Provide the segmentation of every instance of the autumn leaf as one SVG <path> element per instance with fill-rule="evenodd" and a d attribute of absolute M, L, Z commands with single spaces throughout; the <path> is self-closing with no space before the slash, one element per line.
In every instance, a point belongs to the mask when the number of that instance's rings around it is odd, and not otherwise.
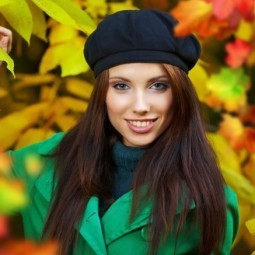
<path fill-rule="evenodd" d="M 241 148 L 240 144 L 240 140 L 243 135 L 245 131 L 245 130 L 243 125 L 238 117 L 234 117 L 227 114 L 224 114 L 223 116 L 223 120 L 220 124 L 220 126 L 219 133 L 225 137 L 230 143 L 233 148 L 237 150 L 240 150 Z M 231 133 L 230 131 L 231 129 Z"/>
<path fill-rule="evenodd" d="M 240 164 L 238 157 L 236 153 L 230 145 L 227 139 L 224 138 L 221 134 L 215 133 L 207 133 L 207 136 L 213 148 L 216 153 L 221 169 L 229 169 L 236 172 L 241 173 L 241 169 Z"/>
<path fill-rule="evenodd" d="M 3 61 L 7 63 L 7 69 L 11 72 L 14 77 L 15 77 L 14 70 L 14 63 L 11 57 L 7 54 L 5 50 L 3 50 L 0 46 L 0 62 Z"/>
<path fill-rule="evenodd" d="M 21 133 L 27 128 L 32 125 L 36 123 L 44 110 L 45 110 L 48 105 L 47 101 L 42 103 L 38 103 L 34 105 L 29 106 L 20 111 L 14 112 L 0 119 L 0 143 L 3 149 L 6 149 L 13 145 Z"/>
<path fill-rule="evenodd" d="M 102 17 L 106 16 L 107 12 L 107 8 L 108 8 L 106 1 L 107 0 L 96 0 L 98 1 L 90 0 L 86 0 L 86 6 L 87 6 L 86 10 L 90 15 L 96 19 L 98 17 Z"/>
<path fill-rule="evenodd" d="M 237 9 L 240 13 L 244 15 L 244 17 L 248 19 L 248 20 L 254 18 L 254 10 L 255 4 L 254 0 L 235 0 L 235 5 Z"/>
<path fill-rule="evenodd" d="M 15 144 L 15 149 L 19 149 L 23 147 L 27 146 L 34 143 L 42 141 L 48 138 L 54 134 L 52 131 L 45 128 L 30 128 L 25 131 L 25 132 L 21 134 L 18 140 L 16 146 Z"/>
<path fill-rule="evenodd" d="M 252 38 L 253 34 L 253 27 L 252 23 L 249 22 L 244 20 L 240 20 L 242 21 L 240 22 L 238 27 L 234 34 L 235 34 L 236 38 L 238 38 L 245 41 L 249 42 Z"/>
<path fill-rule="evenodd" d="M 17 181 L 10 181 L 6 179 L 2 178 L 0 178 L 0 214 L 3 214 L 8 215 L 13 213 L 21 209 L 26 205 L 28 201 L 25 192 L 24 186 L 21 182 Z"/>
<path fill-rule="evenodd" d="M 255 124 L 255 105 L 250 105 L 246 107 L 240 109 L 239 114 L 239 116 L 242 122 L 244 123 L 251 124 Z"/>
<path fill-rule="evenodd" d="M 59 254 L 58 251 L 58 245 L 56 242 L 50 241 L 47 242 L 42 244 L 37 244 L 31 241 L 25 240 L 27 241 L 10 241 L 1 245 L 0 250 L 0 254 L 3 255 L 47 255 L 55 255 Z"/>
<path fill-rule="evenodd" d="M 82 10 L 78 5 L 73 2 L 69 0 L 32 0 L 34 4 L 35 4 L 46 13 L 51 17 L 57 21 L 63 24 L 74 27 L 76 29 L 78 29 L 88 34 L 90 34 L 96 27 L 95 23 L 94 22 L 91 18 L 86 11 Z"/>
<path fill-rule="evenodd" d="M 224 20 L 228 18 L 232 13 L 235 7 L 235 1 L 231 0 L 207 0 L 205 1 L 209 2 L 213 4 L 213 16 L 214 14 L 216 18 L 217 17 L 218 20 Z"/>
<path fill-rule="evenodd" d="M 0 240 L 8 235 L 10 231 L 9 232 L 8 218 L 6 216 L 0 215 Z"/>
<path fill-rule="evenodd" d="M 223 135 L 230 143 L 233 148 L 238 151 L 245 148 L 248 152 L 255 153 L 255 129 L 251 127 L 244 127 L 239 118 L 237 117 L 233 117 L 229 115 L 225 114 L 223 120 L 220 124 L 220 126 L 219 133 Z"/>
<path fill-rule="evenodd" d="M 75 96 L 80 97 L 85 99 L 89 99 L 93 89 L 93 85 L 90 83 L 84 80 L 79 79 L 74 77 L 67 77 L 65 80 L 65 82 L 66 90 L 71 94 Z"/>
<path fill-rule="evenodd" d="M 11 165 L 11 161 L 9 157 L 4 153 L 0 152 L 0 174 L 1 174 L 8 175 L 6 174 L 10 171 Z"/>
<path fill-rule="evenodd" d="M 246 226 L 251 234 L 254 235 L 255 235 L 255 219 L 250 219 L 252 220 L 248 220 L 245 225 L 246 225 Z"/>
<path fill-rule="evenodd" d="M 245 176 L 247 176 L 247 177 L 255 187 L 255 169 L 254 171 L 255 167 L 255 153 L 249 155 L 248 161 L 243 168 L 243 173 L 244 171 Z"/>
<path fill-rule="evenodd" d="M 132 0 L 127 0 L 123 2 L 111 2 L 107 3 L 109 4 L 109 14 L 111 14 L 119 11 L 126 10 L 137 10 L 138 8 L 134 5 L 133 4 Z"/>
<path fill-rule="evenodd" d="M 33 20 L 32 15 L 30 9 L 26 0 L 19 0 L 18 4 L 17 5 L 17 1 L 13 0 L 8 4 L 6 5 L 0 6 L 0 12 L 5 18 L 12 27 L 29 43 L 33 28 Z M 0 0 L 4 2 L 7 0 Z"/>
<path fill-rule="evenodd" d="M 188 1 L 181 1 L 171 12 L 174 17 L 179 21 L 181 21 L 177 24 L 174 29 L 176 35 L 179 36 L 184 36 L 193 32 L 197 31 L 201 24 L 211 17 L 213 8 L 213 5 L 210 3 L 208 3 L 203 0 L 192 0 Z"/>
<path fill-rule="evenodd" d="M 39 8 L 30 0 L 26 0 L 29 7 L 31 11 L 33 23 L 33 28 L 32 33 L 42 40 L 47 41 L 46 35 L 47 27 L 45 15 L 43 11 Z"/>
<path fill-rule="evenodd" d="M 55 123 L 60 127 L 62 131 L 67 131 L 71 129 L 77 122 L 77 121 L 73 116 L 69 115 L 60 115 L 55 118 Z"/>
<path fill-rule="evenodd" d="M 228 54 L 225 59 L 226 62 L 230 67 L 235 68 L 242 66 L 248 57 L 252 49 L 252 48 L 251 44 L 247 42 L 237 38 L 234 42 L 227 43 L 225 46 L 225 48 Z"/>
<path fill-rule="evenodd" d="M 57 66 L 61 66 L 62 71 L 61 76 L 63 77 L 71 75 L 76 75 L 88 71 L 89 67 L 84 58 L 83 54 L 85 39 L 82 37 L 77 37 L 74 39 L 68 41 L 64 43 L 53 45 L 48 48 L 42 59 L 40 66 L 40 73 L 45 73 L 57 67 Z"/>
<path fill-rule="evenodd" d="M 191 80 L 196 90 L 198 97 L 200 101 L 203 101 L 206 96 L 208 93 L 209 92 L 207 88 L 206 83 L 209 77 L 204 67 L 199 63 L 197 63 L 193 69 L 189 72 L 189 77 Z"/>
<path fill-rule="evenodd" d="M 222 107 L 229 111 L 235 111 L 246 104 L 246 90 L 248 89 L 248 85 L 249 79 L 242 68 L 236 69 L 235 70 L 228 68 L 222 68 L 219 73 L 211 75 L 207 82 L 207 87 L 210 93 L 209 94 L 205 101 L 209 105 L 213 107 L 213 99 L 218 100 L 221 104 Z"/>

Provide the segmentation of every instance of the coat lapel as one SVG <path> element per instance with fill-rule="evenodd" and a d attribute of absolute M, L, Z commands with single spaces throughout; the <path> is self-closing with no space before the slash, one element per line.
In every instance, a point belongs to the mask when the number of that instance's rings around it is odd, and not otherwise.
<path fill-rule="evenodd" d="M 107 255 L 107 252 L 103 233 L 102 229 L 101 222 L 99 215 L 98 207 L 99 203 L 97 197 L 91 197 L 89 200 L 79 229 L 80 233 L 90 246 L 95 252 L 95 254 L 102 255 Z"/>
<path fill-rule="evenodd" d="M 143 227 L 147 225 L 150 221 L 150 214 L 152 207 L 152 200 L 150 200 L 145 204 L 144 204 L 142 208 L 132 222 L 129 222 L 129 218 L 131 210 L 133 192 L 131 191 L 121 197 L 113 203 L 103 216 L 101 220 L 104 231 L 104 236 L 105 242 L 107 246 L 112 242 L 122 236 L 130 232 Z M 185 192 L 183 192 L 183 195 L 180 200 L 176 212 L 176 216 L 182 212 L 183 204 L 183 200 Z M 195 209 L 195 204 L 193 200 L 190 206 L 189 210 Z"/>

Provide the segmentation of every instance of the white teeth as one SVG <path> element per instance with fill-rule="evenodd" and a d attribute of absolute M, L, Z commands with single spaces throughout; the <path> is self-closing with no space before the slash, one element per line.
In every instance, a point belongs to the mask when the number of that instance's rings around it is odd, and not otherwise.
<path fill-rule="evenodd" d="M 149 125 L 152 121 L 129 121 L 129 123 L 133 125 L 133 126 L 140 127 L 145 127 Z"/>

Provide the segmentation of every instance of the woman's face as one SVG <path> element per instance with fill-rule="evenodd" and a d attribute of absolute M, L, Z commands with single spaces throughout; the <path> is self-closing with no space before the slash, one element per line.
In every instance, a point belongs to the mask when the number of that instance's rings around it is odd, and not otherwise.
<path fill-rule="evenodd" d="M 109 69 L 109 86 L 106 97 L 106 105 L 109 119 L 113 127 L 120 133 L 123 138 L 123 143 L 128 146 L 137 147 L 145 147 L 151 144 L 168 126 L 171 120 L 170 111 L 173 99 L 171 85 L 169 81 L 169 76 L 161 64 L 153 63 L 131 63 L 127 64 L 123 64 Z"/>

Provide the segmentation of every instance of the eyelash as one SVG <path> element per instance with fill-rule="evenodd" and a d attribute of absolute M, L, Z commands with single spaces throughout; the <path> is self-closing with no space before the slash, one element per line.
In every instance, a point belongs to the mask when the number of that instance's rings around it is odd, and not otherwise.
<path fill-rule="evenodd" d="M 160 85 L 162 87 L 158 88 L 158 87 L 154 89 L 159 90 L 165 90 L 170 87 L 169 86 L 167 83 L 159 82 L 157 82 L 153 84 L 149 87 L 151 88 L 156 85 Z"/>
<path fill-rule="evenodd" d="M 152 84 L 149 88 L 151 88 L 156 85 L 160 85 L 162 87 L 158 88 L 158 87 L 154 89 L 157 90 L 165 90 L 170 87 L 169 86 L 169 85 L 165 83 L 161 82 L 156 82 Z M 118 90 L 126 90 L 130 87 L 124 83 L 117 83 L 113 85 L 114 88 Z M 121 86 L 123 87 L 120 87 Z"/>

